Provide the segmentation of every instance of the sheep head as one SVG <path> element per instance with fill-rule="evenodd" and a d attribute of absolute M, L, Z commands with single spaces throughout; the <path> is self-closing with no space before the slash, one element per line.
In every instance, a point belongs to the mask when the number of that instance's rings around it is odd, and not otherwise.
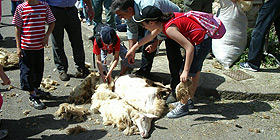
<path fill-rule="evenodd" d="M 154 118 L 158 118 L 158 116 L 151 114 L 142 114 L 140 113 L 136 115 L 132 118 L 133 123 L 136 124 L 139 130 L 139 132 L 141 136 L 141 137 L 145 138 L 149 136 L 149 132 L 151 127 L 151 123 L 153 119 Z"/>
<path fill-rule="evenodd" d="M 189 79 L 188 78 L 187 82 L 180 82 L 176 87 L 176 96 L 178 101 L 179 99 L 179 101 L 184 97 L 188 96 L 189 98 L 190 94 L 190 86 L 192 85 L 192 81 Z"/>

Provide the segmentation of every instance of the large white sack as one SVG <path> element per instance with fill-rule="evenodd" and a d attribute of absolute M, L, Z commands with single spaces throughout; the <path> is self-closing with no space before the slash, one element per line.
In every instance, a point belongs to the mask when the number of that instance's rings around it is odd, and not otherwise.
<path fill-rule="evenodd" d="M 244 12 L 241 8 L 240 3 L 235 3 L 230 0 L 221 0 L 219 1 L 221 6 L 220 13 L 218 16 L 219 18 L 223 23 L 226 29 L 226 32 L 222 39 L 213 39 L 212 42 L 212 49 L 213 53 L 219 62 L 223 65 L 225 69 L 229 69 L 229 68 L 237 59 L 243 52 L 246 46 L 247 40 L 247 27 L 248 23 L 247 18 Z"/>

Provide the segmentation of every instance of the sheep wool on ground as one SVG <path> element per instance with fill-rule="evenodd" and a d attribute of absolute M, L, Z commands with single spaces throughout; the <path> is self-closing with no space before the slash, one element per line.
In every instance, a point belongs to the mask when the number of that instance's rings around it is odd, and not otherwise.
<path fill-rule="evenodd" d="M 87 108 L 82 107 L 78 107 L 72 104 L 64 103 L 63 103 L 59 105 L 59 109 L 53 114 L 58 117 L 59 117 L 68 121 L 72 119 L 76 121 L 77 122 L 81 122 L 85 121 L 85 116 L 90 114 L 90 113 Z"/>

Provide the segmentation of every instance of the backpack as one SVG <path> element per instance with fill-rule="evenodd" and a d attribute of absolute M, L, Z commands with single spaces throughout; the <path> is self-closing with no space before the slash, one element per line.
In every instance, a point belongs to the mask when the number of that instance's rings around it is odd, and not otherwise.
<path fill-rule="evenodd" d="M 212 14 L 203 12 L 195 11 L 190 11 L 180 16 L 172 20 L 174 20 L 178 18 L 180 18 L 185 16 L 190 18 L 197 22 L 199 24 L 206 30 L 206 34 L 210 37 L 214 39 L 219 39 L 223 37 L 226 31 L 226 30 L 223 24 L 220 19 L 215 16 Z"/>
<path fill-rule="evenodd" d="M 226 31 L 226 30 L 223 24 L 220 19 L 215 16 L 215 15 L 208 13 L 196 11 L 190 11 L 185 14 L 186 16 L 191 18 L 198 22 L 201 26 L 205 29 L 208 36 L 214 39 L 219 39 L 223 37 Z"/>

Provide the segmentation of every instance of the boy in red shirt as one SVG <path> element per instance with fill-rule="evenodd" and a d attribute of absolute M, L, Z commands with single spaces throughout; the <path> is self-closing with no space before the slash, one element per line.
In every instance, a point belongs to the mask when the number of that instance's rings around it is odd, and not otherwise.
<path fill-rule="evenodd" d="M 104 82 L 111 82 L 111 75 L 113 70 L 117 65 L 120 56 L 122 59 L 122 65 L 120 75 L 121 75 L 125 74 L 128 69 L 132 69 L 132 65 L 128 64 L 127 59 L 125 59 L 125 56 L 127 52 L 126 48 L 120 44 L 120 39 L 116 33 L 114 29 L 108 26 L 103 26 L 105 27 L 101 27 L 101 29 L 99 33 L 100 35 L 95 38 L 94 41 L 93 49 L 93 53 L 96 54 L 97 62 L 97 66 L 100 72 L 102 78 Z M 109 58 L 108 54 L 110 54 L 113 53 L 113 60 L 114 61 L 110 62 Z M 107 65 L 110 65 L 110 63 L 112 63 L 108 72 L 107 68 Z"/>
<path fill-rule="evenodd" d="M 44 46 L 48 45 L 48 40 L 49 36 L 54 28 L 56 19 L 53 15 L 51 10 L 46 2 L 42 2 L 37 0 L 27 0 L 27 1 L 19 5 L 16 10 L 12 23 L 16 25 L 16 36 L 17 54 L 19 58 L 20 76 L 21 88 L 24 90 L 29 91 L 30 96 L 29 99 L 30 105 L 37 109 L 42 109 L 46 106 L 39 100 L 39 92 L 38 88 L 40 85 L 43 76 L 44 64 Z M 45 22 L 50 26 L 45 34 Z"/>

